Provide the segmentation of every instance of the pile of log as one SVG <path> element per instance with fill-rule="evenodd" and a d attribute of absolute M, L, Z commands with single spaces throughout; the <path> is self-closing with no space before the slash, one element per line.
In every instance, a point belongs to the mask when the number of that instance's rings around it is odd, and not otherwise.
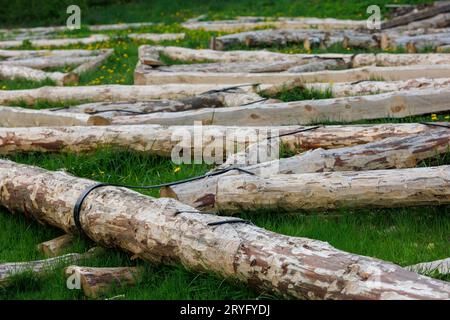
<path fill-rule="evenodd" d="M 26 50 L 22 51 L 8 50 L 0 50 L 0 57 L 3 58 L 0 62 L 0 78 L 12 80 L 19 79 L 25 79 L 35 81 L 43 81 L 47 79 L 54 81 L 56 85 L 63 86 L 69 84 L 74 84 L 78 83 L 79 76 L 83 73 L 94 69 L 98 67 L 103 63 L 114 53 L 114 49 L 104 49 L 100 50 Z M 72 66 L 72 70 L 68 72 L 54 72 L 46 71 L 46 69 L 57 68 L 64 68 Z"/>

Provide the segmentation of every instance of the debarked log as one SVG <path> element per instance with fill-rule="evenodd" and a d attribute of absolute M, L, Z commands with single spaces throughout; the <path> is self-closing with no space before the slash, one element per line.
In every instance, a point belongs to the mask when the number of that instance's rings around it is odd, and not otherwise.
<path fill-rule="evenodd" d="M 59 256 L 60 254 L 74 243 L 74 236 L 69 234 L 66 234 L 51 240 L 43 242 L 37 245 L 37 249 L 41 252 L 48 256 L 52 257 Z"/>
<path fill-rule="evenodd" d="M 397 118 L 448 111 L 450 107 L 448 103 L 450 96 L 450 91 L 446 88 L 443 89 L 433 89 L 413 90 L 364 96 L 301 101 L 273 104 L 254 104 L 246 106 L 223 108 L 209 108 L 171 113 L 155 113 L 142 115 L 118 116 L 111 119 L 111 124 L 153 124 L 176 125 L 192 125 L 194 121 L 200 121 L 204 124 L 225 125 L 244 125 L 248 126 L 275 125 L 306 125 L 328 121 L 347 122 L 383 118 Z"/>
<path fill-rule="evenodd" d="M 91 152 L 103 147 L 113 147 L 133 150 L 165 157 L 170 157 L 177 146 L 190 150 L 190 155 L 194 154 L 196 148 L 200 148 L 203 153 L 208 149 L 215 150 L 215 157 L 222 163 L 231 153 L 245 151 L 246 146 L 259 141 L 263 143 L 270 135 L 274 140 L 279 136 L 278 144 L 282 144 L 286 150 L 296 153 L 306 150 L 318 148 L 329 149 L 358 145 L 376 141 L 391 137 L 401 137 L 433 131 L 439 128 L 420 124 L 382 124 L 378 125 L 325 126 L 316 128 L 310 127 L 287 126 L 277 127 L 232 127 L 210 126 L 205 127 L 185 126 L 174 126 L 168 127 L 156 125 L 114 126 L 91 126 L 16 128 L 0 128 L 0 154 L 4 155 L 17 153 L 36 152 Z M 201 143 L 194 143 L 194 139 L 201 139 Z M 306 132 L 301 130 L 314 129 Z M 223 141 L 218 146 L 217 141 Z"/>
<path fill-rule="evenodd" d="M 447 89 L 450 85 L 450 78 L 430 79 L 432 78 L 420 78 L 416 79 L 399 81 L 360 81 L 356 83 L 303 83 L 297 80 L 288 81 L 279 85 L 260 85 L 260 94 L 272 96 L 277 94 L 283 91 L 287 91 L 295 89 L 300 89 L 313 90 L 321 92 L 325 92 L 329 91 L 333 97 L 359 96 L 377 94 L 390 92 L 405 91 L 417 89 Z"/>
<path fill-rule="evenodd" d="M 73 73 L 49 72 L 44 71 L 21 66 L 1 64 L 0 62 L 0 79 L 7 79 L 11 80 L 24 79 L 35 81 L 44 81 L 48 79 L 53 80 L 57 85 L 64 86 L 62 85 L 77 83 L 78 81 L 78 76 Z"/>
<path fill-rule="evenodd" d="M 65 269 L 65 274 L 68 278 L 75 273 L 79 278 L 81 288 L 86 296 L 92 298 L 98 298 L 108 293 L 113 290 L 121 289 L 135 285 L 142 273 L 142 268 L 132 267 L 123 267 L 101 268 L 77 266 L 70 266 Z"/>
<path fill-rule="evenodd" d="M 110 121 L 98 115 L 92 115 L 61 112 L 54 112 L 46 110 L 35 110 L 17 107 L 0 106 L 0 127 L 28 127 L 51 126 L 73 126 L 80 125 L 84 126 L 91 125 L 106 125 L 110 124 Z"/>
<path fill-rule="evenodd" d="M 40 100 L 53 102 L 72 101 L 87 101 L 94 102 L 117 101 L 127 101 L 131 102 L 142 101 L 146 101 L 156 99 L 176 99 L 194 96 L 212 90 L 218 90 L 230 87 L 226 85 L 202 84 L 204 85 L 174 84 L 172 85 L 158 85 L 150 86 L 128 85 L 110 85 L 88 86 L 53 87 L 49 86 L 34 89 L 18 90 L 0 90 L 0 104 L 15 103 L 18 101 L 23 101 L 32 105 Z M 240 90 L 247 90 L 252 93 L 254 89 L 251 84 L 240 88 Z"/>
<path fill-rule="evenodd" d="M 296 212 L 306 210 L 322 210 L 342 208 L 365 208 L 369 207 L 386 208 L 411 206 L 440 205 L 450 204 L 450 166 L 389 170 L 378 170 L 358 172 L 343 172 L 275 175 L 268 177 L 260 177 L 248 175 L 240 175 L 220 178 L 217 183 L 217 193 L 215 197 L 215 210 L 229 214 L 245 211 L 252 211 L 260 209 L 271 210 L 275 209 L 288 212 Z"/>
<path fill-rule="evenodd" d="M 300 154 L 293 157 L 258 163 L 253 157 L 243 157 L 239 154 L 230 157 L 219 169 L 234 167 L 242 167 L 247 171 L 262 177 L 266 177 L 276 174 L 295 174 L 340 171 L 352 171 L 375 170 L 398 168 L 409 168 L 414 167 L 421 161 L 449 151 L 450 131 L 445 128 L 427 133 L 396 138 L 389 138 L 357 146 L 326 150 L 317 149 Z M 182 202 L 203 210 L 207 210 L 213 208 L 215 204 L 215 197 L 217 190 L 217 183 L 222 176 L 239 174 L 235 171 L 231 171 L 214 176 L 210 176 L 204 179 L 161 189 L 161 195 L 175 198 Z M 248 159 L 253 161 L 250 166 L 246 166 Z"/>
<path fill-rule="evenodd" d="M 98 35 L 92 35 L 86 38 L 73 38 L 51 39 L 42 39 L 30 40 L 31 45 L 35 47 L 43 47 L 64 46 L 76 44 L 90 44 L 98 42 L 107 41 L 111 38 L 106 35 L 96 34 Z M 0 41 L 0 48 L 19 47 L 23 45 L 23 41 L 15 40 L 11 40 L 9 41 Z"/>
<path fill-rule="evenodd" d="M 213 83 L 218 85 L 248 83 L 279 84 L 291 80 L 298 80 L 304 82 L 352 82 L 364 80 L 381 79 L 384 81 L 393 81 L 413 79 L 422 77 L 439 78 L 446 78 L 450 77 L 450 65 L 420 65 L 389 67 L 381 67 L 371 66 L 344 70 L 322 71 L 301 73 L 289 72 L 263 72 L 259 73 L 229 72 L 166 72 L 138 63 L 134 75 L 135 84 L 139 85 L 184 83 L 189 84 L 209 84 Z"/>
<path fill-rule="evenodd" d="M 168 41 L 181 40 L 185 38 L 185 33 L 164 33 L 160 34 L 154 33 L 133 33 L 126 35 L 130 38 L 134 40 L 145 40 L 157 42 L 164 41 Z"/>
<path fill-rule="evenodd" d="M 170 264 L 180 263 L 191 270 L 213 272 L 223 277 L 237 279 L 260 291 L 271 291 L 290 298 L 317 299 L 450 299 L 450 284 L 419 275 L 388 262 L 341 251 L 321 241 L 280 235 L 245 223 L 216 223 L 231 219 L 213 215 L 198 213 L 192 208 L 172 199 L 155 199 L 123 188 L 106 187 L 93 190 L 82 205 L 80 220 L 83 230 L 92 240 L 105 246 L 117 248 L 134 254 L 147 261 Z M 10 161 L 0 160 L 0 203 L 15 214 L 24 212 L 40 221 L 70 232 L 76 232 L 72 211 L 78 198 L 94 181 L 73 177 L 61 172 L 51 172 L 35 167 L 17 164 Z"/>
<path fill-rule="evenodd" d="M 32 273 L 39 276 L 57 267 L 71 264 L 85 260 L 100 254 L 103 250 L 96 246 L 85 253 L 71 253 L 56 257 L 40 260 L 25 262 L 17 262 L 0 264 L 0 287 L 5 287 L 11 284 L 11 280 L 15 277 L 28 272 Z"/>

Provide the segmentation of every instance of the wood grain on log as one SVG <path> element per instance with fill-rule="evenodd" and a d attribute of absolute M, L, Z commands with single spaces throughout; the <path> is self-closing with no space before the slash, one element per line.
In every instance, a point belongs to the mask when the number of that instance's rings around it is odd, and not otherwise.
<path fill-rule="evenodd" d="M 110 121 L 98 115 L 92 115 L 58 112 L 54 112 L 46 110 L 35 110 L 17 107 L 4 107 L 0 106 L 0 127 L 28 127 L 51 126 L 71 126 L 80 125 L 84 126 L 89 125 L 106 125 L 110 124 Z"/>
<path fill-rule="evenodd" d="M 98 298 L 114 290 L 130 287 L 135 285 L 142 271 L 140 268 L 132 267 L 96 268 L 92 267 L 70 266 L 65 269 L 65 275 L 69 277 L 74 274 L 80 277 L 81 288 L 86 296 L 92 298 Z"/>
<path fill-rule="evenodd" d="M 230 219 L 213 215 L 198 213 L 192 208 L 172 199 L 156 199 L 122 188 L 106 187 L 94 190 L 86 199 L 81 210 L 81 222 L 84 231 L 92 240 L 108 247 L 118 248 L 135 254 L 147 261 L 171 264 L 180 263 L 192 270 L 213 272 L 223 277 L 237 279 L 258 290 L 275 292 L 285 297 L 309 299 L 450 299 L 450 284 L 419 275 L 388 262 L 341 251 L 321 241 L 280 235 L 248 224 L 222 224 L 214 226 L 210 224 Z M 76 178 L 60 172 L 53 172 L 0 159 L 0 203 L 11 211 L 17 213 L 26 211 L 36 219 L 70 232 L 76 231 L 72 215 L 73 207 L 79 196 L 93 181 Z"/>
<path fill-rule="evenodd" d="M 239 175 L 231 177 L 222 177 L 218 180 L 215 201 L 215 209 L 223 213 L 231 214 L 243 211 L 253 211 L 261 209 L 270 210 L 279 210 L 289 212 L 296 212 L 304 210 L 322 210 L 344 208 L 353 208 L 382 207 L 386 208 L 412 206 L 435 205 L 450 204 L 450 165 L 441 167 L 404 169 L 394 170 L 380 170 L 357 172 L 340 172 L 324 173 L 275 175 L 268 177 L 261 177 L 246 175 Z"/>
<path fill-rule="evenodd" d="M 170 157 L 175 146 L 181 143 L 179 133 L 186 133 L 194 138 L 195 126 L 179 126 L 167 127 L 154 125 L 134 126 L 57 127 L 49 128 L 44 127 L 24 128 L 0 128 L 0 154 L 4 155 L 17 153 L 36 152 L 90 152 L 102 147 L 113 147 L 129 149 L 165 157 Z M 285 149 L 296 153 L 306 150 L 318 148 L 329 149 L 351 146 L 372 142 L 391 137 L 399 137 L 433 131 L 435 127 L 418 124 L 381 124 L 376 125 L 324 126 L 311 131 L 297 132 L 302 129 L 308 129 L 308 127 L 289 126 L 277 127 L 232 127 L 210 126 L 201 128 L 202 138 L 201 147 L 203 151 L 215 143 L 212 138 L 220 138 L 224 139 L 223 152 L 231 153 L 235 150 L 228 150 L 228 144 L 232 140 L 236 150 L 243 150 L 251 141 L 236 139 L 241 136 L 247 137 L 248 132 L 255 132 L 256 140 L 268 138 L 263 135 L 258 136 L 259 132 L 264 131 L 272 135 L 276 132 L 282 136 L 279 141 Z M 189 141 L 184 147 L 190 149 L 198 146 Z M 224 154 L 222 160 L 226 160 L 226 154 Z M 195 154 L 193 149 L 190 154 Z"/>
<path fill-rule="evenodd" d="M 430 89 L 403 91 L 374 95 L 317 100 L 298 101 L 285 103 L 271 104 L 254 104 L 246 106 L 214 109 L 209 108 L 171 113 L 154 113 L 145 115 L 125 116 L 116 116 L 110 122 L 117 125 L 133 124 L 192 125 L 194 121 L 200 121 L 204 124 L 215 125 L 242 125 L 251 126 L 274 125 L 305 125 L 327 121 L 351 122 L 353 121 L 383 118 L 397 118 L 448 111 L 449 107 L 450 91 L 446 88 L 441 89 Z"/>
<path fill-rule="evenodd" d="M 53 257 L 58 256 L 65 250 L 74 243 L 74 239 L 73 235 L 67 234 L 61 236 L 51 240 L 38 244 L 37 248 L 38 250 L 39 251 L 43 253 L 47 256 Z"/>

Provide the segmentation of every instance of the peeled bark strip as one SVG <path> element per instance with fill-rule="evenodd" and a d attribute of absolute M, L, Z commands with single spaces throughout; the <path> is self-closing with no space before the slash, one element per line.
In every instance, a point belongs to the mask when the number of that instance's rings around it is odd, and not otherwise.
<path fill-rule="evenodd" d="M 8 263 L 0 264 L 0 286 L 6 286 L 10 285 L 12 278 L 26 272 L 31 272 L 39 275 L 60 266 L 65 265 L 76 263 L 81 261 L 95 256 L 102 252 L 101 248 L 96 247 L 89 250 L 88 252 L 80 254 L 78 253 L 71 253 L 64 255 L 43 260 L 32 261 L 28 262 L 24 262 Z"/>
<path fill-rule="evenodd" d="M 12 80 L 20 79 L 21 78 L 34 81 L 43 81 L 49 79 L 53 81 L 58 85 L 63 86 L 63 85 L 77 83 L 78 81 L 78 77 L 75 73 L 46 72 L 26 67 L 11 65 L 0 64 L 0 78 Z"/>
<path fill-rule="evenodd" d="M 86 38 L 74 38 L 52 39 L 45 39 L 29 40 L 33 47 L 45 47 L 60 46 L 64 46 L 76 44 L 89 44 L 111 40 L 109 36 L 100 34 L 96 35 L 92 35 Z M 10 41 L 0 41 L 0 48 L 6 48 L 19 47 L 23 45 L 23 41 L 12 40 Z"/>
<path fill-rule="evenodd" d="M 90 152 L 102 147 L 113 147 L 124 148 L 165 157 L 170 157 L 174 148 L 179 145 L 191 150 L 192 155 L 198 146 L 190 141 L 180 142 L 181 134 L 186 134 L 193 138 L 197 131 L 195 126 L 179 126 L 167 127 L 154 125 L 134 126 L 57 127 L 49 128 L 44 127 L 24 128 L 0 128 L 0 154 L 4 155 L 17 153 L 36 152 Z M 214 146 L 215 137 L 223 140 L 223 157 L 219 158 L 224 161 L 227 155 L 242 150 L 253 142 L 237 139 L 243 136 L 248 136 L 248 132 L 254 132 L 256 136 L 256 141 L 268 139 L 262 132 L 271 136 L 282 135 L 279 141 L 286 149 L 296 153 L 306 150 L 319 148 L 331 149 L 357 145 L 376 141 L 390 137 L 400 137 L 433 131 L 437 128 L 420 124 L 383 124 L 379 125 L 333 126 L 320 127 L 315 130 L 293 133 L 301 129 L 308 129 L 295 126 L 269 127 L 232 127 L 210 126 L 201 128 L 202 142 L 200 147 L 202 152 Z M 227 150 L 229 141 L 234 150 Z"/>
<path fill-rule="evenodd" d="M 291 90 L 298 88 L 318 91 L 323 92 L 330 91 L 333 97 L 337 98 L 341 97 L 369 95 L 400 91 L 405 91 L 417 89 L 447 89 L 450 85 L 450 78 L 435 79 L 425 78 L 414 79 L 401 81 L 363 81 L 355 83 L 336 83 L 332 84 L 324 83 L 303 83 L 300 81 L 291 81 L 278 85 L 262 85 L 260 88 L 260 93 L 266 95 L 272 96 L 282 91 Z"/>
<path fill-rule="evenodd" d="M 215 207 L 217 211 L 229 214 L 245 211 L 252 211 L 260 209 L 278 209 L 289 212 L 296 212 L 302 210 L 321 210 L 343 208 L 363 208 L 372 207 L 383 208 L 432 205 L 442 205 L 450 203 L 450 165 L 440 167 L 406 169 L 394 170 L 381 170 L 358 172 L 342 172 L 281 175 L 274 175 L 267 178 L 247 175 L 240 175 L 232 177 L 223 177 L 218 180 Z"/>
<path fill-rule="evenodd" d="M 269 177 L 275 174 L 296 174 L 339 171 L 350 171 L 373 170 L 397 168 L 412 168 L 420 161 L 449 151 L 450 133 L 448 129 L 423 134 L 397 138 L 391 138 L 351 147 L 327 150 L 317 149 L 300 154 L 290 158 L 275 160 L 246 166 L 245 160 L 239 155 L 231 157 L 220 169 L 232 166 L 239 167 L 263 177 Z M 182 202 L 203 210 L 214 208 L 216 202 L 217 184 L 221 177 L 231 175 L 238 175 L 235 171 L 210 177 L 200 180 L 161 189 L 161 195 L 175 198 Z"/>
<path fill-rule="evenodd" d="M 65 250 L 74 243 L 74 239 L 73 235 L 66 234 L 51 240 L 38 244 L 37 248 L 38 250 L 39 251 L 43 253 L 47 256 L 53 257 L 58 256 Z"/>
<path fill-rule="evenodd" d="M 72 72 L 77 75 L 81 75 L 81 74 L 99 67 L 102 64 L 114 53 L 114 49 L 103 49 L 100 54 L 86 62 L 80 65 L 76 68 Z"/>
<path fill-rule="evenodd" d="M 392 19 L 388 21 L 381 24 L 382 29 L 387 29 L 408 24 L 416 21 L 434 17 L 439 14 L 449 12 L 450 10 L 450 4 L 443 4 L 445 5 L 436 6 L 415 12 L 402 16 Z"/>
<path fill-rule="evenodd" d="M 161 34 L 151 33 L 133 33 L 126 35 L 130 38 L 136 40 L 145 40 L 157 42 L 164 41 L 168 41 L 181 40 L 185 38 L 185 33 L 165 33 Z"/>
<path fill-rule="evenodd" d="M 248 224 L 231 224 L 209 225 L 229 218 L 193 212 L 193 208 L 171 199 L 155 199 L 123 188 L 105 187 L 93 191 L 87 198 L 82 206 L 81 221 L 84 231 L 92 240 L 108 247 L 115 247 L 135 254 L 147 261 L 171 264 L 180 263 L 196 272 L 208 270 L 226 278 L 237 279 L 260 291 L 272 291 L 289 298 L 315 299 L 450 299 L 450 284 L 419 275 L 384 261 L 340 251 L 321 241 L 280 235 Z M 0 203 L 9 210 L 17 213 L 25 211 L 40 221 L 72 232 L 76 230 L 72 216 L 73 207 L 80 194 L 95 182 L 89 180 L 76 178 L 60 172 L 51 172 L 38 168 L 0 160 Z"/>
<path fill-rule="evenodd" d="M 0 106 L 0 127 L 28 127 L 51 126 L 74 126 L 79 125 L 83 126 L 90 125 L 106 125 L 110 124 L 110 121 L 100 116 L 92 116 L 84 114 L 79 114 L 59 112 L 58 113 L 45 110 L 37 110 L 15 107 L 4 107 Z"/>
<path fill-rule="evenodd" d="M 154 113 L 145 115 L 125 116 L 118 116 L 113 118 L 111 123 L 117 125 L 132 124 L 192 125 L 194 121 L 200 121 L 204 124 L 215 125 L 242 125 L 251 126 L 274 125 L 306 125 L 328 121 L 350 122 L 354 121 L 384 118 L 402 118 L 410 116 L 442 112 L 450 110 L 448 102 L 450 98 L 450 91 L 445 87 L 444 89 L 431 89 L 415 90 L 387 93 L 375 95 L 317 100 L 310 100 L 273 104 L 254 104 L 246 106 L 214 109 L 210 108 L 172 113 Z"/>
<path fill-rule="evenodd" d="M 446 275 L 450 274 L 450 258 L 439 260 L 438 260 L 430 262 L 421 263 L 405 267 L 407 270 L 415 272 L 424 274 L 428 274 L 436 272 L 442 275 Z"/>
<path fill-rule="evenodd" d="M 70 266 L 65 269 L 65 275 L 68 277 L 74 274 L 79 275 L 81 287 L 85 296 L 95 299 L 104 295 L 115 289 L 119 289 L 134 286 L 138 277 L 143 273 L 141 269 L 134 267 L 96 268 L 92 267 Z"/>
<path fill-rule="evenodd" d="M 439 78 L 448 78 L 450 75 L 450 65 L 420 65 L 393 67 L 376 67 L 372 66 L 345 70 L 312 72 L 300 74 L 292 72 L 272 72 L 252 73 L 232 72 L 234 73 L 208 72 L 179 72 L 175 73 L 163 72 L 145 65 L 138 63 L 134 75 L 134 83 L 137 85 L 173 84 L 177 83 L 196 84 L 209 84 L 213 83 L 219 85 L 232 85 L 242 83 L 252 83 L 277 84 L 292 80 L 298 80 L 304 82 L 354 82 L 363 80 L 378 79 L 385 81 L 393 81 L 413 79 L 422 77 Z"/>
<path fill-rule="evenodd" d="M 0 90 L 0 104 L 6 104 L 15 103 L 18 101 L 25 101 L 26 103 L 33 104 L 40 100 L 53 102 L 70 101 L 89 101 L 94 102 L 117 101 L 127 101 L 131 102 L 152 100 L 157 99 L 179 99 L 199 95 L 207 91 L 224 89 L 230 87 L 227 85 L 222 85 L 206 84 L 202 85 L 180 84 L 170 84 L 166 85 L 140 86 L 138 85 L 111 85 L 89 86 L 53 87 L 49 86 L 34 89 L 18 90 Z M 253 93 L 254 88 L 250 85 L 239 89 Z"/>

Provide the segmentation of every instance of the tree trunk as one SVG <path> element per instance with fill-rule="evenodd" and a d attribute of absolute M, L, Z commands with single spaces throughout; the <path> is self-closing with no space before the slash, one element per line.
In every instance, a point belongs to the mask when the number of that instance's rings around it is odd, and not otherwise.
<path fill-rule="evenodd" d="M 14 277 L 27 272 L 31 272 L 37 275 L 39 275 L 62 265 L 67 265 L 85 260 L 95 256 L 103 251 L 99 248 L 96 247 L 89 250 L 88 252 L 80 254 L 78 253 L 71 253 L 61 256 L 50 258 L 49 259 L 26 262 L 6 263 L 0 265 L 0 287 L 6 287 L 11 284 L 11 281 Z"/>
<path fill-rule="evenodd" d="M 153 33 L 133 33 L 126 35 L 130 38 L 134 40 L 143 40 L 157 42 L 164 41 L 168 41 L 181 40 L 185 38 L 185 33 L 165 33 L 161 34 Z"/>
<path fill-rule="evenodd" d="M 67 87 L 43 87 L 34 89 L 18 90 L 0 90 L 0 104 L 4 104 L 17 103 L 17 101 L 23 101 L 30 104 L 33 104 L 40 100 L 52 102 L 73 101 L 105 102 L 108 101 L 127 101 L 131 102 L 142 101 L 146 101 L 156 99 L 178 99 L 198 95 L 211 90 L 218 90 L 230 87 L 223 85 L 206 84 L 202 85 L 176 84 L 170 84 L 168 85 L 140 86 L 126 85 L 75 86 Z M 241 87 L 241 90 L 246 90 L 253 91 L 252 86 Z"/>
<path fill-rule="evenodd" d="M 110 37 L 106 35 L 99 34 L 97 35 L 92 35 L 86 38 L 74 38 L 52 39 L 44 39 L 30 40 L 31 45 L 34 47 L 42 47 L 65 46 L 77 44 L 90 44 L 98 42 L 109 41 Z M 19 47 L 23 45 L 23 41 L 13 40 L 9 41 L 0 41 L 0 48 Z"/>
<path fill-rule="evenodd" d="M 439 14 L 449 12 L 450 10 L 450 4 L 443 4 L 445 5 L 436 6 L 408 14 L 392 19 L 389 21 L 382 23 L 382 29 L 387 29 L 399 26 L 406 25 L 413 22 L 426 19 L 431 18 Z"/>
<path fill-rule="evenodd" d="M 232 85 L 246 83 L 279 84 L 291 80 L 298 80 L 304 82 L 354 82 L 363 80 L 378 79 L 383 79 L 383 81 L 393 81 L 413 79 L 422 77 L 439 78 L 448 78 L 450 73 L 450 65 L 421 65 L 390 67 L 377 67 L 371 66 L 345 70 L 312 72 L 301 74 L 289 72 L 275 72 L 255 73 L 235 72 L 231 73 L 209 72 L 163 72 L 142 64 L 138 64 L 135 70 L 134 77 L 134 83 L 137 85 L 176 84 L 205 84 Z"/>
<path fill-rule="evenodd" d="M 70 266 L 65 269 L 65 275 L 68 277 L 76 273 L 80 278 L 80 282 L 83 292 L 87 297 L 95 299 L 105 295 L 113 290 L 134 286 L 138 277 L 142 274 L 142 269 L 134 267 L 96 268 L 92 267 Z"/>
<path fill-rule="evenodd" d="M 353 172 L 315 173 L 307 174 L 276 175 L 268 177 L 261 177 L 246 175 L 239 175 L 231 177 L 220 177 L 217 183 L 217 193 L 215 197 L 215 210 L 222 213 L 231 214 L 242 211 L 269 210 L 278 210 L 288 212 L 296 212 L 306 210 L 323 210 L 343 208 L 366 208 L 370 207 L 383 208 L 450 204 L 450 166 L 441 166 L 443 167 Z"/>
<path fill-rule="evenodd" d="M 106 246 L 117 248 L 133 253 L 148 261 L 172 264 L 179 263 L 195 271 L 211 271 L 223 277 L 237 279 L 260 291 L 271 291 L 286 297 L 312 299 L 450 299 L 450 286 L 447 282 L 436 280 L 413 273 L 393 264 L 376 259 L 343 252 L 322 241 L 284 236 L 244 223 L 213 224 L 230 219 L 213 215 L 197 213 L 190 207 L 169 199 L 156 199 L 122 188 L 106 187 L 94 190 L 85 200 L 80 217 L 84 232 L 94 241 Z M 0 163 L 0 203 L 12 212 L 26 212 L 38 220 L 70 232 L 77 231 L 71 214 L 78 198 L 87 187 L 93 185 L 93 181 L 73 177 L 63 173 L 52 172 L 3 160 Z"/>
<path fill-rule="evenodd" d="M 429 133 L 398 138 L 390 138 L 362 145 L 330 150 L 316 149 L 293 157 L 245 166 L 245 162 L 238 157 L 239 163 L 234 163 L 235 157 L 230 158 L 220 169 L 232 166 L 241 167 L 260 176 L 265 177 L 277 174 L 296 174 L 339 171 L 351 171 L 402 168 L 410 168 L 415 166 L 422 160 L 430 158 L 448 151 L 450 136 L 449 130 L 438 130 Z M 173 197 L 182 202 L 203 210 L 214 208 L 218 181 L 225 175 L 236 175 L 235 170 L 227 173 L 210 177 L 200 180 L 161 189 L 161 196 Z"/>
<path fill-rule="evenodd" d="M 62 86 L 68 84 L 73 84 L 78 82 L 78 77 L 75 73 L 46 72 L 26 67 L 12 65 L 0 64 L 0 78 L 11 80 L 24 79 L 35 81 L 43 81 L 49 79 L 55 82 L 57 85 Z"/>
<path fill-rule="evenodd" d="M 262 84 L 260 94 L 272 96 L 283 91 L 297 88 L 317 91 L 322 92 L 330 91 L 331 95 L 336 98 L 342 97 L 357 96 L 371 95 L 391 92 L 406 91 L 417 89 L 447 89 L 450 85 L 450 78 L 435 79 L 423 78 L 409 80 L 385 82 L 386 81 L 363 81 L 355 83 L 336 83 L 332 84 L 324 83 L 303 83 L 300 81 L 289 81 L 279 85 L 263 85 Z"/>
<path fill-rule="evenodd" d="M 38 244 L 37 248 L 38 250 L 39 251 L 43 253 L 47 256 L 52 257 L 58 256 L 63 252 L 70 246 L 74 243 L 74 239 L 73 235 L 67 234 L 61 236 L 51 240 Z"/>
<path fill-rule="evenodd" d="M 213 125 L 241 125 L 252 126 L 275 125 L 306 125 L 316 123 L 332 121 L 347 122 L 384 118 L 397 118 L 448 111 L 449 107 L 450 91 L 445 89 L 431 89 L 404 91 L 365 96 L 303 101 L 273 104 L 254 104 L 246 106 L 214 109 L 209 108 L 171 113 L 154 113 L 145 115 L 119 116 L 113 118 L 111 123 L 116 125 L 133 124 L 191 125 L 195 121 L 200 121 L 204 124 Z"/>
<path fill-rule="evenodd" d="M 439 260 L 438 260 L 430 262 L 421 263 L 410 266 L 405 267 L 407 270 L 415 272 L 424 274 L 428 274 L 436 272 L 442 275 L 446 275 L 450 274 L 450 258 Z"/>
<path fill-rule="evenodd" d="M 0 127 L 28 127 L 51 126 L 74 126 L 79 125 L 83 126 L 92 125 L 106 125 L 110 124 L 110 121 L 100 116 L 93 116 L 84 114 L 80 114 L 61 112 L 55 112 L 44 110 L 35 110 L 16 107 L 0 107 Z"/>
<path fill-rule="evenodd" d="M 80 65 L 76 68 L 73 71 L 74 74 L 79 75 L 88 71 L 90 71 L 97 68 L 105 62 L 106 62 L 109 57 L 114 53 L 114 49 L 104 49 L 99 55 Z"/>
<path fill-rule="evenodd" d="M 180 144 L 180 134 L 184 133 L 190 137 L 189 141 L 182 144 L 185 148 L 190 149 L 190 154 L 194 154 L 196 148 L 200 147 L 203 153 L 210 148 L 214 147 L 216 139 L 223 139 L 222 162 L 231 153 L 242 151 L 252 142 L 238 138 L 248 136 L 248 132 L 255 132 L 256 142 L 267 138 L 262 132 L 272 136 L 281 135 L 278 142 L 283 144 L 285 149 L 295 153 L 316 148 L 331 149 L 368 143 L 391 137 L 400 137 L 432 131 L 437 128 L 420 124 L 383 124 L 379 125 L 333 126 L 324 126 L 309 131 L 297 132 L 302 129 L 309 129 L 296 126 L 278 127 L 230 127 L 210 126 L 201 128 L 201 145 L 194 145 L 192 139 L 197 132 L 195 127 L 186 126 L 162 127 L 157 125 L 76 127 L 32 128 L 0 128 L 0 154 L 4 155 L 17 153 L 36 152 L 90 152 L 102 147 L 114 147 L 130 149 L 166 157 L 170 157 L 174 148 Z M 233 150 L 228 150 L 228 144 L 232 141 Z"/>

